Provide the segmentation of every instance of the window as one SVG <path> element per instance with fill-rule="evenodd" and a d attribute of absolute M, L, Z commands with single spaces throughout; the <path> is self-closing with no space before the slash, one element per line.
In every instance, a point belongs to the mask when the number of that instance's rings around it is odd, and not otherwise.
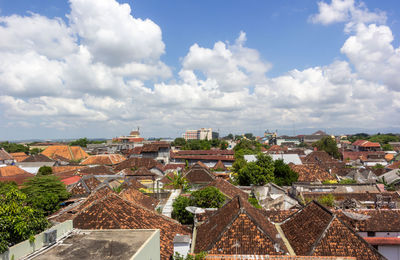
<path fill-rule="evenodd" d="M 375 237 L 375 232 L 369 231 L 367 233 L 368 238 L 369 237 Z"/>

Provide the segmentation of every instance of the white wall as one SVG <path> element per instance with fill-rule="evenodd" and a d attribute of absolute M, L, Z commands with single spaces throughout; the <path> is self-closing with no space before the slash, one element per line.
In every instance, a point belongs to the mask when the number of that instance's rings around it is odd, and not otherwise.
<path fill-rule="evenodd" d="M 390 246 L 392 245 L 387 245 L 383 246 L 378 246 L 378 251 L 389 260 L 399 260 L 400 258 L 400 246 L 396 245 Z"/>

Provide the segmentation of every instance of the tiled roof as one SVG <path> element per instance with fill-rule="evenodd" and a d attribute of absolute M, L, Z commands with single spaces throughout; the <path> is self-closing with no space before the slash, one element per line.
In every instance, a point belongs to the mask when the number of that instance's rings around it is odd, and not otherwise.
<path fill-rule="evenodd" d="M 169 178 L 167 177 L 173 178 L 175 174 L 175 172 L 172 172 L 172 171 L 168 173 L 159 181 L 163 183 L 163 184 L 167 184 L 171 182 Z"/>
<path fill-rule="evenodd" d="M 71 188 L 70 193 L 74 196 L 85 196 L 91 193 L 97 187 L 102 183 L 99 180 L 93 176 L 88 176 L 83 178 Z"/>
<path fill-rule="evenodd" d="M 123 182 L 123 186 L 124 188 L 128 187 L 132 187 L 136 189 L 145 188 L 147 187 L 145 186 L 138 181 L 133 178 L 128 178 L 130 179 L 125 179 L 124 184 Z"/>
<path fill-rule="evenodd" d="M 283 242 L 279 237 L 275 226 L 265 218 L 261 211 L 255 208 L 239 196 L 235 196 L 231 201 L 227 203 L 214 214 L 208 218 L 206 222 L 197 227 L 197 232 L 195 244 L 195 252 L 207 251 L 212 254 L 251 254 L 264 255 L 268 254 L 275 255 L 280 255 L 286 253 L 286 248 Z"/>
<path fill-rule="evenodd" d="M 380 156 L 384 157 L 384 152 L 382 151 L 344 151 L 340 153 L 342 153 L 342 156 L 345 161 L 348 159 L 353 160 L 353 161 L 359 159 L 363 158 L 364 160 L 371 156 Z"/>
<path fill-rule="evenodd" d="M 114 193 L 107 194 L 107 196 L 96 201 L 78 213 L 74 219 L 73 224 L 75 228 L 86 229 L 160 229 L 160 253 L 161 259 L 168 259 L 174 254 L 173 241 L 175 235 L 180 234 L 189 235 L 190 233 L 187 229 L 175 221 L 143 207 L 123 199 Z"/>
<path fill-rule="evenodd" d="M 338 161 L 324 151 L 314 151 L 306 156 L 303 160 L 303 163 L 319 163 L 317 164 L 324 163 L 322 164 L 329 163 L 337 163 Z"/>
<path fill-rule="evenodd" d="M 308 205 L 291 216 L 280 225 L 284 233 L 296 255 L 333 256 L 352 256 L 358 259 L 384 259 L 375 249 L 348 227 L 331 212 L 314 201 L 311 201 Z"/>
<path fill-rule="evenodd" d="M 195 184 L 201 184 L 208 183 L 214 180 L 216 178 L 215 177 L 212 172 L 211 172 L 206 168 L 202 167 L 200 164 L 196 163 L 197 164 L 192 165 L 189 170 L 184 173 L 184 176 L 190 183 Z"/>
<path fill-rule="evenodd" d="M 279 256 L 263 255 L 256 255 L 252 254 L 246 255 L 240 255 L 234 254 L 230 255 L 208 254 L 209 255 L 205 256 L 204 260 L 252 260 L 256 259 L 261 260 L 314 260 L 356 260 L 356 258 L 354 257 L 341 257 L 321 256 L 295 256 L 283 255 Z"/>
<path fill-rule="evenodd" d="M 79 175 L 83 176 L 86 175 L 114 175 L 115 173 L 112 168 L 113 167 L 102 165 L 98 165 L 100 166 L 89 167 L 81 168 L 76 170 L 76 174 Z"/>
<path fill-rule="evenodd" d="M 394 169 L 399 169 L 400 167 L 400 161 L 397 161 L 393 163 L 392 164 L 387 166 L 386 168 L 393 170 Z"/>
<path fill-rule="evenodd" d="M 71 176 L 73 177 L 69 177 L 61 180 L 66 186 L 74 184 L 78 182 L 81 178 L 80 176 Z"/>
<path fill-rule="evenodd" d="M 85 168 L 88 166 L 53 166 L 52 169 L 53 174 L 58 173 L 74 170 Z"/>
<path fill-rule="evenodd" d="M 94 155 L 87 158 L 80 163 L 82 165 L 111 165 L 119 163 L 125 160 L 126 159 L 123 155 L 117 154 L 102 154 L 100 155 Z"/>
<path fill-rule="evenodd" d="M 224 195 L 231 199 L 237 195 L 241 196 L 246 200 L 247 200 L 249 196 L 248 193 L 247 193 L 243 191 L 239 188 L 225 180 L 221 178 L 216 178 L 210 183 L 206 186 L 211 186 L 215 187 L 221 191 Z"/>
<path fill-rule="evenodd" d="M 379 148 L 380 146 L 380 144 L 376 142 L 372 142 L 364 140 L 357 140 L 351 144 L 354 146 L 366 147 L 370 147 Z"/>
<path fill-rule="evenodd" d="M 227 169 L 221 160 L 220 160 L 214 165 L 213 169 L 216 170 L 221 170 L 226 171 Z"/>
<path fill-rule="evenodd" d="M 181 169 L 183 169 L 187 166 L 184 164 L 166 164 L 163 169 L 163 171 L 172 170 L 176 170 L 180 168 Z"/>
<path fill-rule="evenodd" d="M 271 221 L 275 223 L 279 223 L 284 221 L 285 220 L 290 216 L 299 210 L 297 209 L 292 209 L 290 210 L 264 210 L 262 211 L 265 216 Z"/>
<path fill-rule="evenodd" d="M 20 185 L 22 184 L 30 178 L 34 177 L 34 175 L 25 171 L 22 169 L 16 166 L 3 166 L 5 167 L 0 167 L 0 182 L 14 182 Z"/>
<path fill-rule="evenodd" d="M 31 155 L 24 159 L 22 162 L 54 162 L 54 160 L 42 154 L 34 154 L 36 155 Z"/>
<path fill-rule="evenodd" d="M 173 152 L 174 155 L 234 155 L 234 151 L 232 150 L 221 150 L 215 149 L 217 150 L 181 150 Z"/>
<path fill-rule="evenodd" d="M 282 147 L 278 145 L 275 145 L 271 146 L 268 150 L 268 152 L 276 152 L 280 151 L 284 152 L 282 151 L 286 151 L 289 149 L 286 147 Z"/>
<path fill-rule="evenodd" d="M 131 186 L 123 190 L 119 195 L 121 197 L 133 203 L 141 205 L 146 208 L 152 210 L 154 210 L 156 206 L 157 206 L 159 202 L 158 200 L 154 198 L 144 194 Z"/>
<path fill-rule="evenodd" d="M 140 167 L 140 168 L 136 170 L 133 172 L 133 176 L 141 176 L 152 177 L 157 175 L 146 168 L 144 167 Z"/>
<path fill-rule="evenodd" d="M 114 169 L 118 172 L 124 169 L 137 167 L 136 168 L 144 167 L 147 169 L 157 168 L 161 170 L 162 172 L 163 166 L 163 165 L 151 158 L 130 158 L 120 163 L 115 165 Z"/>
<path fill-rule="evenodd" d="M 20 175 L 28 173 L 28 172 L 25 171 L 17 166 L 3 166 L 5 167 L 0 167 L 0 177 L 8 177 Z"/>
<path fill-rule="evenodd" d="M 289 164 L 290 168 L 294 171 L 298 173 L 298 182 L 314 182 L 328 180 L 335 180 L 335 177 L 333 176 L 327 171 L 323 168 L 317 164 L 307 164 L 299 165 Z"/>
<path fill-rule="evenodd" d="M 13 160 L 13 157 L 6 151 L 2 148 L 0 148 L 0 160 Z"/>
<path fill-rule="evenodd" d="M 56 145 L 55 145 L 54 146 L 50 146 L 45 149 L 42 153 L 48 157 L 53 158 L 57 155 L 67 159 L 70 160 L 78 160 L 86 158 L 90 156 L 79 146 Z"/>
<path fill-rule="evenodd" d="M 157 152 L 162 148 L 170 148 L 170 144 L 166 142 L 155 142 L 148 144 L 144 144 L 142 147 L 141 153 L 152 152 Z"/>
<path fill-rule="evenodd" d="M 173 158 L 177 159 L 204 160 L 214 160 L 219 161 L 217 160 L 226 161 L 233 161 L 235 160 L 234 155 L 234 151 L 232 150 L 183 150 L 179 151 L 171 151 L 170 153 L 170 157 Z"/>
<path fill-rule="evenodd" d="M 28 155 L 23 152 L 18 152 L 14 153 L 9 153 L 14 159 L 15 161 L 20 162 L 24 160 L 24 159 L 28 157 Z"/>
<path fill-rule="evenodd" d="M 358 231 L 363 232 L 369 232 L 367 231 L 376 232 L 400 232 L 400 209 L 383 209 L 375 210 L 377 209 L 369 210 L 347 210 L 344 212 L 348 212 L 369 216 L 370 218 L 363 220 L 355 220 L 350 218 L 343 214 L 343 211 L 339 210 L 335 212 L 345 223 L 354 229 L 357 228 Z"/>
<path fill-rule="evenodd" d="M 305 200 L 315 200 L 319 198 L 328 194 L 332 194 L 334 197 L 336 202 L 337 201 L 343 201 L 347 199 L 354 199 L 361 202 L 366 201 L 370 201 L 374 202 L 377 200 L 377 196 L 381 195 L 384 196 L 388 196 L 392 198 L 392 201 L 400 202 L 400 195 L 396 192 L 376 192 L 372 193 L 366 192 L 329 192 L 331 193 L 323 192 L 303 192 L 302 194 Z"/>

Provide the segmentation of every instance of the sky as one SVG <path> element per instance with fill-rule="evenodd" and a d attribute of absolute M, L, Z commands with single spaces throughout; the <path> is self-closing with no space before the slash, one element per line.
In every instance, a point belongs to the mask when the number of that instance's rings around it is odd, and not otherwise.
<path fill-rule="evenodd" d="M 0 0 L 0 140 L 75 138 L 109 138 L 126 134 L 139 127 L 143 137 L 178 137 L 187 129 L 212 128 L 219 131 L 221 135 L 249 132 L 260 135 L 266 130 L 277 130 L 281 134 L 299 134 L 321 129 L 333 134 L 364 132 L 400 132 L 400 3 L 396 0 L 378 1 L 336 0 L 310 1 L 221 0 L 217 1 L 155 0 L 118 1 L 114 0 L 16 0 L 10 1 Z"/>

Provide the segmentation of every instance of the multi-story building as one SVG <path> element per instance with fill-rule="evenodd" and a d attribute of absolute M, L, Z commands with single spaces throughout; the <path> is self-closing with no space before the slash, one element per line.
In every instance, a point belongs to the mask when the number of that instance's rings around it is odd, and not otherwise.
<path fill-rule="evenodd" d="M 202 128 L 198 130 L 188 130 L 181 136 L 186 140 L 208 140 L 217 139 L 219 135 L 218 134 L 217 132 L 212 132 L 212 129 L 210 128 Z"/>

